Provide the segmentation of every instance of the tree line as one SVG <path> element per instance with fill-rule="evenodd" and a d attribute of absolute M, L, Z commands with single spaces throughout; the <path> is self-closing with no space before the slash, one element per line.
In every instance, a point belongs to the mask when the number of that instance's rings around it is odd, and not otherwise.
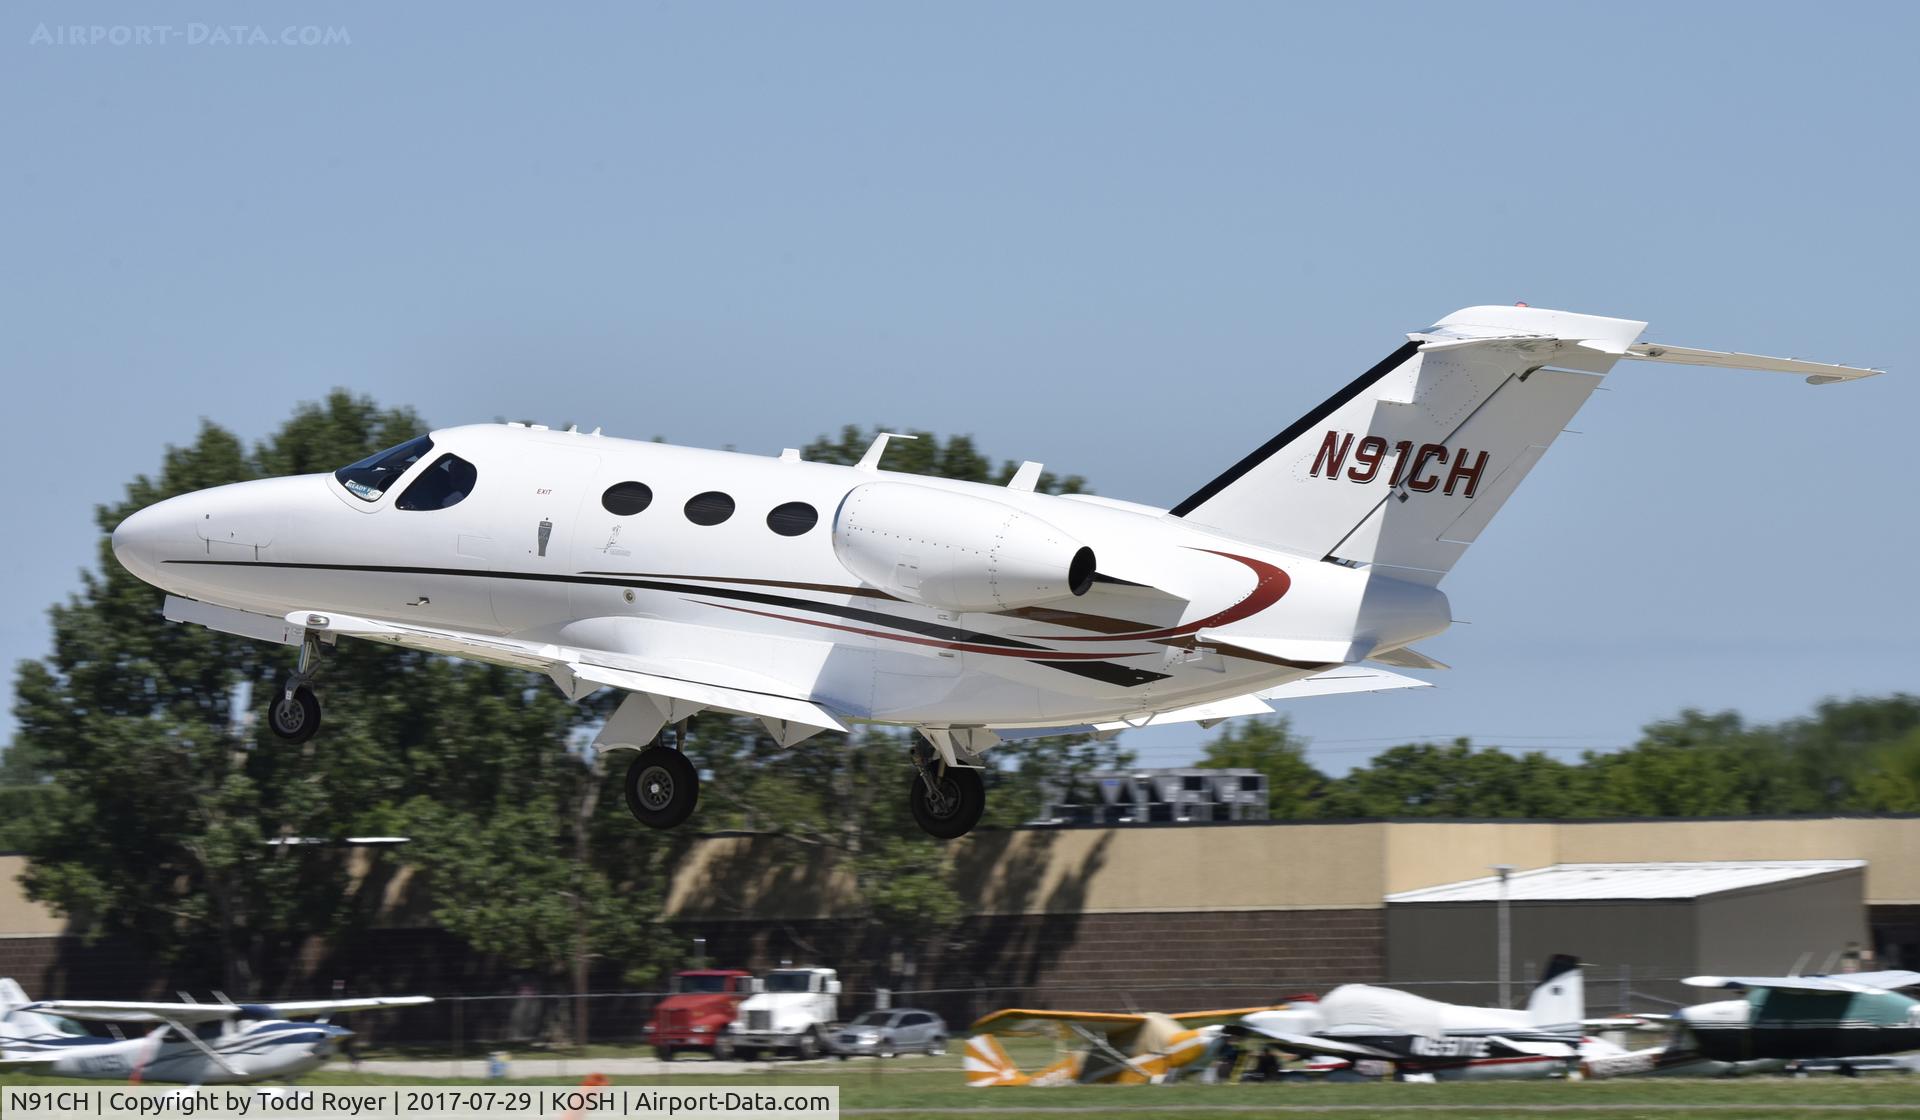
<path fill-rule="evenodd" d="M 1769 724 L 1745 722 L 1736 712 L 1704 713 L 1693 709 L 1646 727 L 1637 743 L 1616 752 L 1587 751 L 1570 761 L 1542 751 L 1476 750 L 1468 739 L 1394 746 L 1340 777 L 1330 777 L 1309 762 L 1309 745 L 1283 716 L 1238 722 L 1207 743 L 1201 765 L 1255 768 L 1269 777 L 1269 814 L 1276 819 L 1406 818 L 1410 817 L 1594 819 L 1633 817 L 1707 817 L 1920 812 L 1920 696 L 1904 695 L 1826 700 L 1811 715 Z"/>
<path fill-rule="evenodd" d="M 709 779 L 697 814 L 682 833 L 651 833 L 625 816 L 619 756 L 610 765 L 583 747 L 616 698 L 567 703 L 545 677 L 365 642 L 342 642 L 324 670 L 327 727 L 318 739 L 292 747 L 268 736 L 257 717 L 295 657 L 292 650 L 162 621 L 159 591 L 127 574 L 111 556 L 110 532 L 133 511 L 175 494 L 260 477 L 331 470 L 427 430 L 417 414 L 342 392 L 300 407 L 273 435 L 251 446 L 212 422 L 97 512 L 97 564 L 71 598 L 50 608 L 51 654 L 16 669 L 16 737 L 0 763 L 0 844 L 30 856 L 24 887 L 88 937 L 117 936 L 234 994 L 277 995 L 309 937 L 348 944 L 381 912 L 384 877 L 328 841 L 365 834 L 409 837 L 403 849 L 364 857 L 425 871 L 437 923 L 491 961 L 584 989 L 593 969 L 633 985 L 655 983 L 684 953 L 662 921 L 665 887 L 691 833 L 738 829 L 778 835 L 777 860 L 832 862 L 850 871 L 870 962 L 950 934 L 967 908 L 953 886 L 953 849 L 924 837 L 906 812 L 908 733 L 870 728 L 780 749 L 755 721 L 708 712 L 694 719 L 685 748 Z M 1901 697 L 1828 703 L 1809 719 L 1749 728 L 1737 716 L 1691 713 L 1655 726 L 1630 750 L 1564 762 L 1544 755 L 1473 750 L 1468 743 L 1400 745 L 1338 779 L 1315 770 L 1284 718 L 1233 724 L 1206 747 L 1206 765 L 1253 767 L 1269 774 L 1273 816 L 1592 816 L 1920 810 L 1920 699 Z M 1046 781 L 1133 764 L 1120 742 L 1059 736 L 1002 746 L 986 826 L 1011 826 L 1039 814 Z M 991 461 L 965 435 L 891 443 L 889 468 L 983 482 L 1006 481 L 1017 464 Z M 810 460 L 856 462 L 872 434 L 851 426 L 804 449 Z M 1084 479 L 1043 475 L 1043 491 L 1082 491 Z"/>

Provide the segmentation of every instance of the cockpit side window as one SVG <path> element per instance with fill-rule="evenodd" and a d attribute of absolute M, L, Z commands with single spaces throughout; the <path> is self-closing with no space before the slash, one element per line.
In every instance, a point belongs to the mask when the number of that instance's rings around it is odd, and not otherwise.
<path fill-rule="evenodd" d="M 471 492 L 477 479 L 477 469 L 473 464 L 453 454 L 444 454 L 416 478 L 401 495 L 394 505 L 401 510 L 435 510 L 448 508 L 459 503 Z"/>
<path fill-rule="evenodd" d="M 433 445 L 429 437 L 421 436 L 395 447 L 375 454 L 335 471 L 335 478 L 355 497 L 368 502 L 377 501 L 411 466 L 430 452 Z"/>

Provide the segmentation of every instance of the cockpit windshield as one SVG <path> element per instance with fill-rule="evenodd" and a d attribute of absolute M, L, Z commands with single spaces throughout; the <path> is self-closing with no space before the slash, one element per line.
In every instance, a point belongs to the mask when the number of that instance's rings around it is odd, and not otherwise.
<path fill-rule="evenodd" d="M 377 501 L 412 465 L 431 451 L 433 445 L 430 438 L 424 435 L 392 448 L 375 454 L 335 471 L 335 477 L 348 491 L 361 500 L 369 502 Z"/>
<path fill-rule="evenodd" d="M 724 993 L 728 977 L 721 975 L 697 974 L 695 975 L 682 975 L 676 978 L 674 986 L 676 991 L 682 993 Z"/>
<path fill-rule="evenodd" d="M 460 502 L 471 492 L 477 479 L 477 470 L 471 463 L 452 454 L 445 454 L 422 472 L 402 493 L 395 503 L 395 508 L 402 510 L 434 510 L 448 508 Z"/>

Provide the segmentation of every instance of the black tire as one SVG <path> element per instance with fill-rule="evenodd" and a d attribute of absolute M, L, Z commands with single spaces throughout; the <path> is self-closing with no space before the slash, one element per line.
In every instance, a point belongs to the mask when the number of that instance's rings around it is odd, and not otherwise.
<path fill-rule="evenodd" d="M 947 767 L 936 762 L 928 769 L 938 775 L 935 780 L 939 800 L 924 782 L 920 771 L 916 770 L 909 791 L 910 807 L 915 820 L 924 831 L 937 839 L 950 840 L 966 834 L 977 824 L 985 810 L 985 790 L 980 770 L 958 767 Z"/>
<path fill-rule="evenodd" d="M 673 1060 L 676 1051 L 672 1047 L 656 1046 L 654 1052 L 656 1059 L 663 1062 L 669 1062 Z"/>
<path fill-rule="evenodd" d="M 732 1060 L 735 1052 L 733 1044 L 723 1037 L 715 1041 L 711 1051 L 712 1058 L 717 1061 L 723 1061 Z"/>
<path fill-rule="evenodd" d="M 270 730 L 279 738 L 290 743 L 303 743 L 312 738 L 320 728 L 321 710 L 317 697 L 311 687 L 301 684 L 289 698 L 283 688 L 275 692 L 269 703 L 268 722 Z"/>
<path fill-rule="evenodd" d="M 810 1031 L 801 1037 L 801 1039 L 795 1050 L 796 1060 L 809 1061 L 819 1057 L 819 1047 L 817 1037 Z"/>
<path fill-rule="evenodd" d="M 942 1056 L 946 1054 L 946 1041 L 944 1037 L 935 1037 L 928 1045 L 925 1052 L 929 1056 Z"/>
<path fill-rule="evenodd" d="M 641 823 L 655 829 L 673 828 L 684 822 L 693 812 L 698 800 L 699 784 L 698 773 L 681 751 L 655 746 L 640 752 L 629 766 L 625 781 L 625 796 L 630 813 Z"/>
<path fill-rule="evenodd" d="M 754 1048 L 741 1048 L 737 1054 L 739 1060 L 745 1062 L 756 1062 L 760 1060 L 761 1054 L 759 1050 Z"/>

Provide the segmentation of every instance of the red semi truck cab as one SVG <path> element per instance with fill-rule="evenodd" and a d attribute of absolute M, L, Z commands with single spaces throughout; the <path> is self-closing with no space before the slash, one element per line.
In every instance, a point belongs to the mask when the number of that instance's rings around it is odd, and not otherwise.
<path fill-rule="evenodd" d="M 672 993 L 654 1006 L 648 1030 L 657 1058 L 668 1061 L 680 1050 L 703 1050 L 712 1052 L 734 1016 L 737 1005 L 757 988 L 751 974 L 743 970 L 702 969 L 678 972 L 673 978 Z"/>

